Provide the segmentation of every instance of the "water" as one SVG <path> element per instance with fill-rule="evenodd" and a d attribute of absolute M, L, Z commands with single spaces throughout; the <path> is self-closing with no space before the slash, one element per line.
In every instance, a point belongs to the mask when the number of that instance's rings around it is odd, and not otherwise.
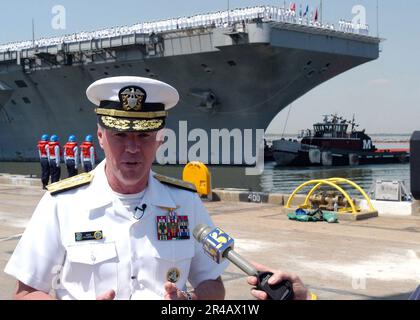
<path fill-rule="evenodd" d="M 283 193 L 288 193 L 302 183 L 314 179 L 324 179 L 337 177 L 349 179 L 356 183 L 368 192 L 376 180 L 391 181 L 398 180 L 403 181 L 407 190 L 410 191 L 410 164 L 366 165 L 355 167 L 336 167 L 328 168 L 324 167 L 310 168 L 292 168 L 276 167 L 276 163 L 268 163 L 266 166 L 260 182 L 261 191 L 268 192 L 272 190 Z M 409 149 L 410 134 L 370 134 L 374 144 L 378 149 Z M 287 139 L 296 139 L 296 135 L 288 135 L 283 136 Z M 351 189 L 347 189 L 351 195 L 358 195 L 358 192 Z M 267 139 L 278 139 L 282 137 L 274 135 L 270 135 Z"/>
<path fill-rule="evenodd" d="M 275 162 L 265 163 L 265 168 L 262 176 L 245 176 L 245 167 L 219 166 L 210 166 L 209 168 L 212 175 L 212 184 L 213 188 L 240 188 L 254 191 L 269 192 L 276 192 L 289 194 L 297 187 L 304 182 L 315 179 L 324 179 L 336 177 L 349 179 L 357 183 L 367 192 L 368 192 L 375 180 L 402 180 L 409 191 L 410 183 L 410 164 L 368 165 L 354 167 L 337 167 L 327 168 L 323 167 L 297 168 L 291 168 L 277 167 Z M 0 162 L 0 172 L 7 173 L 40 176 L 40 165 L 37 163 L 14 163 Z M 153 170 L 162 174 L 178 178 L 182 177 L 183 166 L 154 166 Z M 67 174 L 65 167 L 62 165 L 62 178 L 65 178 Z M 351 195 L 359 195 L 352 189 L 347 189 Z"/>
<path fill-rule="evenodd" d="M 260 181 L 261 191 L 268 192 L 272 190 L 282 193 L 289 193 L 301 184 L 307 181 L 317 179 L 325 179 L 337 177 L 349 179 L 356 183 L 368 192 L 376 180 L 392 181 L 397 180 L 403 180 L 408 191 L 410 188 L 410 164 L 366 165 L 355 167 L 336 167 L 328 168 L 324 167 L 312 168 L 284 168 L 276 167 L 274 162 L 265 165 L 266 167 Z M 351 195 L 358 195 L 358 192 L 351 188 L 347 189 Z"/>
<path fill-rule="evenodd" d="M 269 192 L 290 193 L 301 184 L 307 181 L 315 179 L 324 179 L 336 177 L 349 179 L 360 185 L 367 193 L 376 180 L 386 180 L 391 181 L 398 180 L 402 180 L 409 191 L 410 187 L 410 164 L 366 165 L 354 167 L 336 167 L 328 168 L 324 167 L 296 168 L 277 167 L 275 162 L 265 163 L 265 168 L 262 176 L 245 176 L 245 167 L 225 166 L 208 166 L 212 175 L 212 188 L 238 188 L 261 192 Z M 377 148 L 383 149 L 402 148 L 409 148 L 410 134 L 371 134 L 372 139 Z M 40 177 L 40 167 L 39 163 L 0 162 L 0 173 L 7 173 L 27 175 Z M 182 178 L 182 174 L 183 166 L 161 166 L 157 165 L 152 168 L 156 172 L 177 178 Z M 67 177 L 66 167 L 62 164 L 62 178 Z M 352 195 L 358 195 L 352 188 L 346 189 Z M 281 138 L 272 135 L 267 137 L 268 140 Z M 285 138 L 296 138 L 296 135 L 285 135 Z"/>

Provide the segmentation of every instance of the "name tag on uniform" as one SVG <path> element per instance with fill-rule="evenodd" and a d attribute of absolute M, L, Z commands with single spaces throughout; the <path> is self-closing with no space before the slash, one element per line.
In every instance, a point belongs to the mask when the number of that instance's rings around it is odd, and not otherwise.
<path fill-rule="evenodd" d="M 75 240 L 76 242 L 92 240 L 100 240 L 104 238 L 103 236 L 103 232 L 100 230 L 98 231 L 94 231 L 80 232 L 76 232 L 75 235 Z"/>

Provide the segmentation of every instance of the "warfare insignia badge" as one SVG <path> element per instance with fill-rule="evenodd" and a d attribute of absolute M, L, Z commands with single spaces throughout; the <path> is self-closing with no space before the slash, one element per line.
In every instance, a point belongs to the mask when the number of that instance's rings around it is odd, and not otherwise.
<path fill-rule="evenodd" d="M 176 268 L 172 268 L 168 270 L 166 277 L 169 282 L 175 283 L 179 280 L 180 276 L 180 270 Z"/>
<path fill-rule="evenodd" d="M 146 98 L 146 94 L 144 90 L 143 89 L 139 87 L 132 86 L 130 87 L 126 87 L 120 90 L 119 97 L 122 107 L 124 111 L 140 111 L 144 102 Z"/>

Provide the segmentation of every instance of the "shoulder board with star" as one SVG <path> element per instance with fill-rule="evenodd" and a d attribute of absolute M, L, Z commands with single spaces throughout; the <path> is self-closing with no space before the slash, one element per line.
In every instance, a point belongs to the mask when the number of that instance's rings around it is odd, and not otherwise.
<path fill-rule="evenodd" d="M 93 179 L 93 174 L 89 173 L 84 173 L 68 178 L 52 184 L 48 185 L 47 188 L 51 195 L 55 195 L 69 190 L 78 188 L 85 185 L 90 184 Z"/>
<path fill-rule="evenodd" d="M 181 189 L 189 191 L 195 192 L 197 191 L 195 186 L 191 183 L 181 180 L 170 177 L 164 176 L 159 174 L 155 174 L 154 177 L 155 178 L 162 183 L 168 185 Z"/>

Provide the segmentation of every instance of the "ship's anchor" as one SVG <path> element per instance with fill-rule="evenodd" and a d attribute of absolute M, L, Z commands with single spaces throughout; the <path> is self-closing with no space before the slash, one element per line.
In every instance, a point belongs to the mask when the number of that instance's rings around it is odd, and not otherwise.
<path fill-rule="evenodd" d="M 218 103 L 218 99 L 214 92 L 210 91 L 212 90 L 207 91 L 195 90 L 190 90 L 190 95 L 198 98 L 201 100 L 199 106 L 200 107 L 210 110 L 214 109 L 214 108 Z"/>

